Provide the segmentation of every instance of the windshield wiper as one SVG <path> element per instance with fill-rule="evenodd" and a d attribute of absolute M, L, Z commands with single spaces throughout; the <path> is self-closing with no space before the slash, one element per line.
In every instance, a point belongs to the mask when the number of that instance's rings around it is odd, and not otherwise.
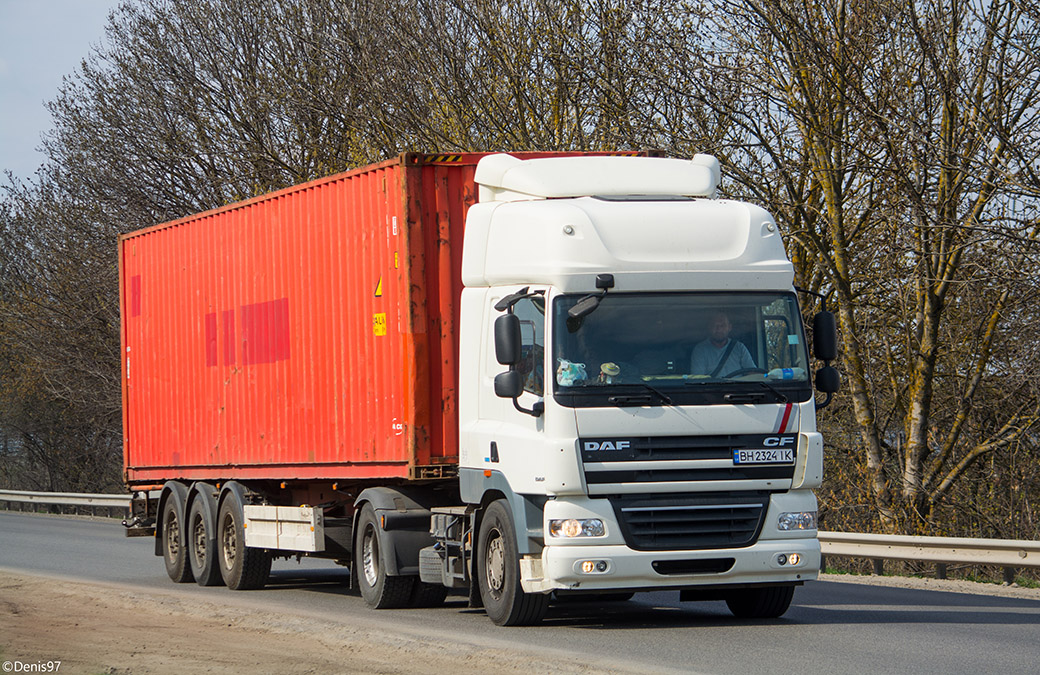
<path fill-rule="evenodd" d="M 789 400 L 787 396 L 767 382 L 763 381 L 760 381 L 759 384 L 773 393 L 776 397 L 779 403 L 787 403 Z"/>
<path fill-rule="evenodd" d="M 745 392 L 743 393 L 733 393 L 725 395 L 725 400 L 733 402 L 755 402 L 761 400 L 765 393 L 753 392 Z M 728 380 L 724 378 L 709 378 L 705 378 L 689 379 L 684 381 L 684 385 L 700 386 L 698 385 L 716 384 L 725 382 L 737 384 L 741 381 Z M 789 402 L 789 398 L 779 390 L 765 381 L 757 381 L 756 384 L 772 393 L 778 403 L 785 403 Z"/>
<path fill-rule="evenodd" d="M 642 386 L 651 392 L 655 394 L 665 403 L 672 406 L 673 402 L 672 399 L 665 393 L 659 389 L 645 382 L 640 382 L 635 384 L 637 384 Z"/>
<path fill-rule="evenodd" d="M 638 405 L 652 402 L 653 397 L 643 394 L 641 395 L 615 395 L 608 398 L 609 402 L 619 406 L 634 405 Z M 636 383 L 625 383 L 644 387 L 649 392 L 657 396 L 663 402 L 668 405 L 673 405 L 672 399 L 662 391 L 644 382 L 638 382 Z"/>

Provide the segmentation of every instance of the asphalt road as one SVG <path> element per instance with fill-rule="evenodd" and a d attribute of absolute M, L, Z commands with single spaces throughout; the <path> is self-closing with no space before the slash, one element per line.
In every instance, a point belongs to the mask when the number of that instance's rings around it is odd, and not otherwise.
<path fill-rule="evenodd" d="M 112 522 L 0 512 L 0 568 L 70 579 L 115 583 L 255 607 L 257 611 L 296 613 L 340 622 L 356 620 L 406 635 L 442 636 L 448 640 L 487 647 L 504 646 L 587 656 L 590 663 L 646 672 L 753 673 L 1040 673 L 1040 601 L 924 590 L 914 590 L 831 582 L 812 582 L 798 590 L 790 611 L 779 620 L 749 621 L 733 619 L 722 602 L 680 603 L 676 592 L 642 594 L 624 603 L 569 603 L 554 606 L 541 627 L 497 628 L 480 611 L 468 610 L 463 599 L 452 597 L 443 608 L 375 612 L 346 589 L 346 570 L 324 561 L 276 561 L 269 586 L 261 591 L 235 593 L 223 588 L 202 588 L 193 584 L 173 585 L 165 574 L 161 559 L 154 556 L 151 538 L 125 539 L 121 525 Z"/>

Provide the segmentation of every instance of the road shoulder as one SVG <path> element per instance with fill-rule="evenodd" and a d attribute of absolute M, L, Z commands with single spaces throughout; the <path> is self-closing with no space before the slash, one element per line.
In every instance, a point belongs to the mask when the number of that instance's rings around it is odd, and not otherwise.
<path fill-rule="evenodd" d="M 32 664 L 61 661 L 60 673 L 148 674 L 198 672 L 225 674 L 248 672 L 293 673 L 424 673 L 432 675 L 466 673 L 600 673 L 613 671 L 551 657 L 543 659 L 524 651 L 496 647 L 481 648 L 468 644 L 372 629 L 356 619 L 340 622 L 288 613 L 265 613 L 246 606 L 222 604 L 129 587 L 96 584 L 0 571 L 0 661 Z"/>

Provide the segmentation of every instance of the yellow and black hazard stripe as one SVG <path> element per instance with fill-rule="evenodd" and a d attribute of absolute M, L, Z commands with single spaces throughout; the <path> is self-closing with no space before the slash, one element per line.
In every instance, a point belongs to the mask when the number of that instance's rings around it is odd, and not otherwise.
<path fill-rule="evenodd" d="M 437 155 L 429 155 L 425 158 L 427 163 L 435 163 L 439 164 L 452 163 L 459 163 L 463 162 L 463 155 L 459 154 L 439 154 Z"/>

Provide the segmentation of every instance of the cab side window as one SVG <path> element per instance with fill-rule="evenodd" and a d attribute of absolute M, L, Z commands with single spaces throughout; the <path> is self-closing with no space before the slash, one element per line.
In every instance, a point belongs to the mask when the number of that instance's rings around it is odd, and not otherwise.
<path fill-rule="evenodd" d="M 538 396 L 544 396 L 544 346 L 545 308 L 544 299 L 536 297 L 519 300 L 514 307 L 514 312 L 520 321 L 521 328 L 522 360 L 515 368 L 524 376 L 524 390 Z"/>

